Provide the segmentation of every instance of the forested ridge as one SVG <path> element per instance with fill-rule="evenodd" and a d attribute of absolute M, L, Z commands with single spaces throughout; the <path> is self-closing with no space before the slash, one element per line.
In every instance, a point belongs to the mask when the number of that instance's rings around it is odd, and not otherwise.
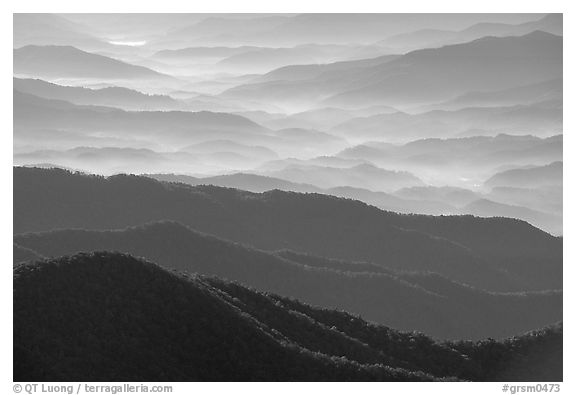
<path fill-rule="evenodd" d="M 439 339 L 482 339 L 488 337 L 500 339 L 547 325 L 562 319 L 562 291 L 507 293 L 494 293 L 461 284 L 435 273 L 399 271 L 375 264 L 337 260 L 289 251 L 269 252 L 201 233 L 173 221 L 161 221 L 120 230 L 102 231 L 72 229 L 14 235 L 14 242 L 44 256 L 53 257 L 91 251 L 116 251 L 146 258 L 170 269 L 213 276 L 238 282 L 256 289 L 294 298 L 309 304 L 342 310 L 361 315 L 366 319 L 401 330 L 418 330 Z"/>
<path fill-rule="evenodd" d="M 327 195 L 274 191 L 254 193 L 228 188 L 166 183 L 139 176 L 123 175 L 103 177 L 71 172 L 64 170 L 14 167 L 14 233 L 71 228 L 94 229 L 119 229 L 155 221 L 168 220 L 177 221 L 196 230 L 265 250 L 286 249 L 331 258 L 353 261 L 364 261 L 402 270 L 436 272 L 454 280 L 487 290 L 507 292 L 558 289 L 562 289 L 562 238 L 552 236 L 522 221 L 506 218 L 482 218 L 470 216 L 445 216 L 405 215 L 384 211 L 361 202 Z"/>
<path fill-rule="evenodd" d="M 180 381 L 213 380 L 224 381 L 265 380 L 341 381 L 454 380 L 534 380 L 544 375 L 547 380 L 559 379 L 544 366 L 534 363 L 533 355 L 547 349 L 548 362 L 561 367 L 562 324 L 500 342 L 489 339 L 477 342 L 438 342 L 420 333 L 400 332 L 364 321 L 361 317 L 338 311 L 313 307 L 291 299 L 257 291 L 215 278 L 182 273 L 165 269 L 153 263 L 119 253 L 95 252 L 18 264 L 14 269 L 14 313 L 15 381 Z M 528 364 L 532 369 L 517 369 Z"/>

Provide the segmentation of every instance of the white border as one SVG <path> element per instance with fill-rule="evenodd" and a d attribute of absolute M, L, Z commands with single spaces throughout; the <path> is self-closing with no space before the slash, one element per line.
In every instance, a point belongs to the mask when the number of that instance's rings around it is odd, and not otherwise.
<path fill-rule="evenodd" d="M 575 64 L 573 43 L 575 19 L 573 15 L 575 10 L 570 1 L 520 1 L 486 0 L 472 4 L 461 0 L 405 1 L 384 1 L 356 0 L 339 3 L 308 0 L 293 0 L 281 2 L 266 0 L 212 0 L 208 2 L 165 0 L 153 2 L 135 1 L 101 0 L 90 2 L 67 0 L 34 1 L 26 0 L 3 4 L 0 29 L 4 57 L 2 63 L 2 128 L 0 134 L 2 141 L 1 170 L 2 184 L 6 187 L 2 195 L 2 244 L 5 258 L 2 270 L 1 304 L 4 318 L 1 330 L 2 347 L 0 392 L 4 394 L 13 393 L 12 372 L 12 276 L 10 272 L 12 248 L 12 90 L 12 12 L 131 12 L 150 13 L 189 12 L 193 13 L 232 12 L 294 13 L 311 12 L 355 13 L 364 12 L 417 12 L 421 13 L 458 12 L 564 13 L 564 70 L 564 106 L 568 109 L 564 118 L 564 130 L 568 131 L 564 138 L 564 228 L 565 248 L 564 263 L 564 381 L 561 385 L 561 393 L 576 393 L 573 376 L 575 348 L 573 303 L 575 293 L 570 286 L 575 280 L 573 238 L 574 210 L 571 202 L 576 202 L 574 190 L 574 143 L 576 130 L 572 110 L 574 103 L 573 93 Z M 371 395 L 387 393 L 394 394 L 422 393 L 445 394 L 502 394 L 500 383 L 454 383 L 432 384 L 408 383 L 291 383 L 279 385 L 272 383 L 173 383 L 175 394 L 192 394 L 196 392 L 210 392 L 218 394 L 264 394 L 293 395 L 295 391 L 326 392 L 333 394 L 367 393 Z"/>

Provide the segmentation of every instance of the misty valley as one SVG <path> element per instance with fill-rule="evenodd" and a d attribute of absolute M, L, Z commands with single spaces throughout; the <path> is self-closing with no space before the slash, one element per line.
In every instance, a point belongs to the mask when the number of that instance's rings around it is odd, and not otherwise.
<path fill-rule="evenodd" d="M 563 19 L 562 14 L 13 14 L 13 190 L 14 382 L 104 381 L 563 381 Z"/>

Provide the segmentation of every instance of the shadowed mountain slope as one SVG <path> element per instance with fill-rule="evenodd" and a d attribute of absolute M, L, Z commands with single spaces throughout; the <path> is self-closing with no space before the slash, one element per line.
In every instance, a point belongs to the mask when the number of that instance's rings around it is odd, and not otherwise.
<path fill-rule="evenodd" d="M 446 203 L 439 201 L 420 199 L 406 199 L 384 192 L 378 192 L 365 189 L 349 187 L 340 187 L 323 189 L 310 184 L 296 183 L 278 178 L 249 173 L 235 173 L 218 176 L 200 178 L 182 174 L 146 174 L 146 176 L 162 181 L 185 183 L 189 185 L 213 185 L 259 193 L 276 189 L 285 191 L 326 194 L 350 199 L 359 200 L 382 209 L 402 213 L 439 214 L 447 212 L 456 212 L 455 208 Z"/>
<path fill-rule="evenodd" d="M 402 274 L 371 264 L 342 262 L 287 252 L 271 254 L 195 232 L 179 224 L 162 222 L 119 231 L 99 231 L 65 230 L 15 236 L 15 243 L 52 257 L 77 253 L 103 250 L 116 251 L 144 257 L 170 268 L 210 275 L 237 281 L 260 290 L 297 298 L 308 303 L 357 313 L 372 321 L 386 324 L 402 330 L 419 330 L 436 337 L 453 339 L 494 337 L 501 338 L 543 326 L 562 318 L 561 292 L 529 294 L 490 294 L 456 284 L 440 276 L 432 277 L 428 274 Z M 464 273 L 469 276 L 488 277 L 481 269 L 470 268 L 463 261 L 461 270 L 451 269 L 453 279 Z"/>
<path fill-rule="evenodd" d="M 510 342 L 492 343 L 489 349 L 481 343 L 437 343 L 423 335 L 397 332 L 381 326 L 375 326 L 349 314 L 315 308 L 273 295 L 263 294 L 216 279 L 170 272 L 151 263 L 120 254 L 100 252 L 19 265 L 14 269 L 14 380 L 19 381 L 260 381 L 331 381 L 369 381 L 432 380 L 436 377 L 455 377 L 471 380 L 493 380 L 483 362 L 495 357 L 505 367 L 518 363 L 532 364 L 525 351 L 556 350 L 561 341 L 561 326 L 511 340 L 515 344 L 522 340 L 522 348 L 510 347 Z M 555 371 L 548 370 L 545 380 L 552 381 L 561 371 L 561 355 L 554 354 Z M 533 370 L 542 373 L 542 367 L 535 365 Z"/>
<path fill-rule="evenodd" d="M 194 186 L 199 185 L 212 185 L 239 189 L 259 193 L 276 189 L 297 192 L 306 192 L 321 193 L 322 189 L 309 184 L 301 184 L 277 178 L 247 173 L 235 173 L 231 174 L 208 177 L 194 177 L 189 175 L 177 174 L 147 174 L 145 176 L 161 181 L 186 184 Z"/>
<path fill-rule="evenodd" d="M 385 210 L 401 213 L 411 213 L 437 215 L 448 214 L 469 214 L 485 217 L 500 216 L 524 220 L 539 228 L 555 235 L 562 234 L 561 201 L 559 211 L 557 194 L 549 193 L 548 198 L 543 202 L 539 201 L 543 191 L 524 190 L 524 202 L 520 202 L 514 205 L 508 205 L 501 203 L 513 195 L 507 191 L 498 190 L 494 194 L 495 200 L 487 205 L 481 204 L 487 200 L 484 194 L 466 189 L 455 187 L 430 187 L 432 186 L 403 188 L 391 194 L 383 192 L 351 187 L 340 187 L 323 189 L 310 184 L 295 183 L 278 178 L 246 173 L 234 173 L 218 176 L 201 178 L 180 174 L 146 174 L 146 176 L 162 181 L 179 182 L 194 186 L 199 185 L 212 185 L 245 190 L 258 193 L 277 189 L 285 191 L 317 193 L 358 200 Z"/>
<path fill-rule="evenodd" d="M 537 227 L 553 234 L 562 235 L 562 219 L 561 215 L 555 215 L 520 206 L 511 205 L 505 204 L 482 198 L 472 202 L 461 208 L 461 212 L 484 217 L 504 217 L 521 218 Z"/>
<path fill-rule="evenodd" d="M 192 381 L 337 380 L 347 377 L 352 380 L 433 379 L 429 375 L 411 373 L 382 366 L 366 366 L 344 359 L 313 353 L 292 342 L 273 328 L 267 326 L 243 311 L 241 304 L 199 278 L 188 279 L 161 269 L 156 265 L 118 254 L 103 253 L 92 255 L 83 255 L 16 267 L 14 274 L 15 309 L 15 380 L 67 381 L 71 380 L 104 381 Z M 41 322 L 50 334 L 47 338 L 38 328 Z"/>
<path fill-rule="evenodd" d="M 404 215 L 383 211 L 360 202 L 325 195 L 289 193 L 276 190 L 260 194 L 218 187 L 163 183 L 144 177 L 120 175 L 106 178 L 72 173 L 56 169 L 14 168 L 14 233 L 64 228 L 115 229 L 161 220 L 174 220 L 200 231 L 266 250 L 288 249 L 333 258 L 368 261 L 403 270 L 428 270 L 441 267 L 456 272 L 466 267 L 476 267 L 483 273 L 498 271 L 512 276 L 522 290 L 562 289 L 562 240 L 539 230 L 522 221 L 502 218 L 478 218 L 470 216 L 442 216 Z M 482 288 L 496 290 L 520 290 L 510 284 L 502 283 L 502 277 L 489 276 L 477 279 L 476 275 L 467 277 Z"/>

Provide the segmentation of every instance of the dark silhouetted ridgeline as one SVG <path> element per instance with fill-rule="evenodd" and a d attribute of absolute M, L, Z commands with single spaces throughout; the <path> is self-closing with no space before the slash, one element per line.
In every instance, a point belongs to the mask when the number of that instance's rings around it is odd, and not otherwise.
<path fill-rule="evenodd" d="M 503 338 L 544 326 L 562 319 L 562 291 L 513 294 L 490 293 L 456 283 L 436 274 L 399 272 L 374 264 L 342 261 L 288 251 L 266 252 L 197 232 L 175 222 L 160 222 L 114 231 L 64 230 L 18 235 L 14 236 L 14 242 L 46 256 L 55 257 L 81 252 L 116 251 L 146 258 L 167 268 L 213 276 L 236 281 L 259 290 L 295 298 L 314 305 L 339 309 L 362 315 L 366 319 L 403 330 L 418 330 L 440 339 L 480 339 L 488 337 Z"/>
<path fill-rule="evenodd" d="M 121 175 L 106 178 L 52 169 L 23 168 L 15 167 L 14 172 L 14 233 L 71 228 L 96 229 L 118 229 L 154 221 L 173 220 L 200 231 L 265 250 L 288 249 L 309 254 L 350 261 L 365 261 L 400 270 L 436 272 L 453 280 L 491 291 L 516 291 L 562 289 L 562 239 L 548 234 L 520 220 L 504 218 L 481 218 L 470 216 L 442 216 L 404 215 L 384 211 L 357 201 L 318 194 L 302 194 L 275 190 L 260 194 L 212 186 L 193 186 L 160 182 L 145 177 Z"/>
<path fill-rule="evenodd" d="M 152 263 L 118 253 L 98 252 L 21 264 L 14 267 L 14 381 L 258 381 L 289 380 L 312 381 L 348 380 L 411 381 L 446 379 L 479 380 L 531 380 L 535 376 L 506 376 L 507 369 L 529 364 L 531 368 L 524 371 L 550 381 L 561 378 L 561 325 L 500 343 L 489 341 L 480 342 L 438 343 L 421 334 L 396 332 L 386 327 L 373 325 L 347 313 L 315 308 L 296 301 L 258 292 L 217 279 L 171 272 Z M 553 365 L 541 366 L 531 356 L 544 350 Z M 483 363 L 495 360 L 500 368 L 497 376 Z"/>

